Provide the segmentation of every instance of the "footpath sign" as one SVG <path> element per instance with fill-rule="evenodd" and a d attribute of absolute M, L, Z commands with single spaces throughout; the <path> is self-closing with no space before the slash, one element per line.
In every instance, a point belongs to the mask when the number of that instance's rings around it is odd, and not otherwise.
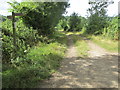
<path fill-rule="evenodd" d="M 12 23 L 13 33 L 13 39 L 14 51 L 14 56 L 16 53 L 16 48 L 17 50 L 16 46 L 17 48 L 16 43 L 16 35 L 15 22 L 15 16 L 23 16 L 23 14 L 21 13 L 16 13 L 12 12 L 12 16 L 7 16 L 8 19 L 12 19 Z"/>

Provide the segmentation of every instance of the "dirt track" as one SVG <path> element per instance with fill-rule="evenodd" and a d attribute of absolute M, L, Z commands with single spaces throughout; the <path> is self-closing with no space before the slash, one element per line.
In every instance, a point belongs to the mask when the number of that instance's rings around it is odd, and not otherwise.
<path fill-rule="evenodd" d="M 54 73 L 50 79 L 43 82 L 37 87 L 42 88 L 118 88 L 118 55 L 114 53 L 111 53 L 107 52 L 102 48 L 98 46 L 92 42 L 91 41 L 87 41 L 89 46 L 92 49 L 88 52 L 89 54 L 89 58 L 84 58 L 86 59 L 80 58 L 78 57 L 76 53 L 76 49 L 73 44 L 71 37 L 69 37 L 69 47 L 65 58 L 61 64 L 61 66 L 58 72 Z"/>

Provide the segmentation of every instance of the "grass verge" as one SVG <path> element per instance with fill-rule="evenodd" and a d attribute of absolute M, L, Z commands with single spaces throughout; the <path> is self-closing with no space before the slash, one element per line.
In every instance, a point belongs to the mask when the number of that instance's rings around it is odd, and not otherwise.
<path fill-rule="evenodd" d="M 109 51 L 112 52 L 118 52 L 118 41 L 112 40 L 109 39 L 101 36 L 91 36 L 92 41 L 94 42 L 103 48 L 104 48 Z"/>

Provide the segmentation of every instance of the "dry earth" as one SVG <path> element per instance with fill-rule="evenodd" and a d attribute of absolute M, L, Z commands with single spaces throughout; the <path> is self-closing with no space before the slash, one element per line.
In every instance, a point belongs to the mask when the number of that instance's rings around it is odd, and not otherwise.
<path fill-rule="evenodd" d="M 88 53 L 89 53 L 89 58 L 80 58 L 77 56 L 76 49 L 70 36 L 69 37 L 69 47 L 66 53 L 66 57 L 65 58 L 61 64 L 61 66 L 58 72 L 54 73 L 51 78 L 43 81 L 38 87 L 41 88 L 118 88 L 118 55 L 114 53 L 110 53 L 105 50 L 102 48 L 98 46 L 92 42 L 88 40 L 87 39 L 88 44 L 91 49 Z"/>

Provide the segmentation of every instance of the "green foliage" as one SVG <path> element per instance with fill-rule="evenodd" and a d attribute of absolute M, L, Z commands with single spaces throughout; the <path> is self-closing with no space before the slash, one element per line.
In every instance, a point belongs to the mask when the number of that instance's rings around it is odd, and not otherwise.
<path fill-rule="evenodd" d="M 92 15 L 89 17 L 87 29 L 87 33 L 89 34 L 93 34 L 97 35 L 98 34 L 102 34 L 102 29 L 106 27 L 107 26 L 106 17 L 100 17 L 96 14 Z"/>
<path fill-rule="evenodd" d="M 118 19 L 117 15 L 116 17 L 108 17 L 106 14 L 106 7 L 107 9 L 108 5 L 114 3 L 111 1 L 104 2 L 102 1 L 91 2 L 90 0 L 89 4 L 91 5 L 91 9 L 90 7 L 88 10 L 90 14 L 90 17 L 88 19 L 88 23 L 86 31 L 88 34 L 101 35 L 104 37 L 111 38 L 109 39 L 114 39 L 118 40 L 118 30 L 117 32 L 118 28 L 118 21 L 117 17 Z"/>
<path fill-rule="evenodd" d="M 12 24 L 11 20 L 6 19 L 6 21 L 2 22 L 2 33 L 3 39 L 2 37 L 3 45 L 3 50 L 2 48 L 3 54 L 3 73 L 2 71 L 3 79 L 3 88 L 17 88 L 32 87 L 36 85 L 37 81 L 44 79 L 50 76 L 51 73 L 55 71 L 55 69 L 59 66 L 60 60 L 62 60 L 64 53 L 66 49 L 66 44 L 67 40 L 65 36 L 66 35 L 59 34 L 58 36 L 54 29 L 54 28 L 57 24 L 68 6 L 68 3 L 66 2 L 22 2 L 20 3 L 15 2 L 11 3 L 8 3 L 14 8 L 10 9 L 16 13 L 23 13 L 24 15 L 19 17 L 15 16 L 16 22 L 16 52 L 14 56 L 13 49 L 14 49 L 13 42 L 13 37 Z M 55 34 L 56 34 L 56 35 L 52 35 Z M 39 44 L 37 43 L 40 42 Z"/>
<path fill-rule="evenodd" d="M 86 33 L 87 35 L 86 31 L 86 27 L 84 26 L 81 31 L 81 34 L 85 35 Z"/>
<path fill-rule="evenodd" d="M 68 6 L 69 6 L 67 2 L 22 2 L 13 6 L 13 11 L 16 12 L 22 13 L 25 14 L 23 17 L 21 17 L 25 25 L 29 27 L 33 27 L 33 29 L 37 29 L 39 35 L 47 35 L 47 36 L 53 33 L 54 33 L 54 28 L 58 23 L 63 14 Z"/>
<path fill-rule="evenodd" d="M 87 32 L 87 33 L 92 34 L 97 34 L 95 35 L 99 34 L 102 34 L 102 29 L 106 27 L 107 25 L 106 7 L 107 8 L 109 4 L 114 3 L 111 1 L 100 1 L 92 2 L 94 1 L 89 1 L 90 6 L 91 6 L 88 10 L 88 11 L 90 15 L 88 19 Z"/>
<path fill-rule="evenodd" d="M 70 17 L 69 21 L 69 25 L 70 29 L 67 31 L 80 31 L 82 28 L 80 24 L 81 24 L 81 18 L 75 13 L 73 13 Z"/>
<path fill-rule="evenodd" d="M 35 45 L 39 40 L 39 38 L 36 34 L 36 30 L 31 29 L 33 28 L 28 28 L 23 24 L 22 20 L 18 20 L 16 23 L 16 41 L 17 39 L 16 44 L 17 42 L 16 46 L 17 48 L 16 57 L 21 57 L 25 55 L 29 48 Z M 12 21 L 7 19 L 6 21 L 2 22 L 2 38 L 3 44 L 2 42 L 3 48 L 2 46 L 3 50 L 2 48 L 3 56 L 3 62 L 8 62 L 14 58 L 13 55 L 13 47 L 14 49 L 13 42 L 13 36 L 12 25 Z"/>
<path fill-rule="evenodd" d="M 114 17 L 110 22 L 109 20 L 109 23 L 107 27 L 108 28 L 104 28 L 103 33 L 102 35 L 107 38 L 111 39 L 118 40 L 118 17 Z"/>
<path fill-rule="evenodd" d="M 62 30 L 67 31 L 69 27 L 68 22 L 69 24 L 69 17 L 67 16 L 65 17 L 63 17 L 59 22 L 57 26 L 58 30 L 64 29 Z"/>
<path fill-rule="evenodd" d="M 3 69 L 2 73 L 3 79 L 3 88 L 17 88 L 34 87 L 38 81 L 46 78 L 50 76 L 50 74 L 54 72 L 56 68 L 60 65 L 60 60 L 64 57 L 64 53 L 66 49 L 66 46 L 67 40 L 64 34 L 58 33 L 54 31 L 56 26 L 61 18 L 67 7 L 69 6 L 67 2 L 20 2 L 22 3 L 15 2 L 9 3 L 11 2 L 8 3 L 12 6 L 12 10 L 11 8 L 10 11 L 14 11 L 16 13 L 21 13 L 25 14 L 23 16 L 15 17 L 16 21 L 16 52 L 13 51 L 15 46 L 13 46 L 13 36 L 12 21 L 7 19 L 3 22 L 2 23 L 2 38 L 3 44 L 2 42 L 3 48 L 2 46 L 3 58 Z"/>
<path fill-rule="evenodd" d="M 64 53 L 66 49 L 66 47 L 65 46 L 60 44 L 56 42 L 56 43 L 47 44 L 41 43 L 39 43 L 39 45 L 31 49 L 29 53 L 23 58 L 18 58 L 13 62 L 14 68 L 9 68 L 9 70 L 3 71 L 3 88 L 17 88 L 34 87 L 37 83 L 38 81 L 46 78 L 50 76 L 51 72 L 52 74 L 60 64 L 59 64 L 62 59 L 64 55 Z"/>
<path fill-rule="evenodd" d="M 74 13 L 70 16 L 64 16 L 59 22 L 57 26 L 58 30 L 71 31 L 81 31 L 83 27 L 85 27 L 87 24 L 87 19 L 81 16 L 79 16 L 75 13 Z"/>
<path fill-rule="evenodd" d="M 68 42 L 67 44 L 67 38 L 66 34 L 60 31 L 56 31 L 55 34 L 50 37 L 50 38 L 52 41 L 53 42 L 57 42 L 65 46 L 67 46 Z"/>

